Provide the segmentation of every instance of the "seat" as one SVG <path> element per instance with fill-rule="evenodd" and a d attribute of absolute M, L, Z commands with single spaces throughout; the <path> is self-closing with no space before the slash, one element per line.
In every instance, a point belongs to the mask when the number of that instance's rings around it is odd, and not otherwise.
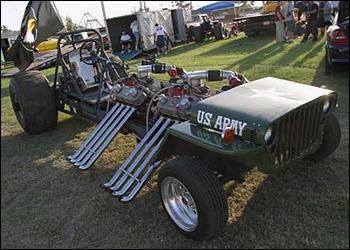
<path fill-rule="evenodd" d="M 87 64 L 80 60 L 79 50 L 75 50 L 69 53 L 69 61 L 71 66 L 71 70 L 76 79 L 76 81 L 82 93 L 80 94 L 73 92 L 68 93 L 73 97 L 82 100 L 87 103 L 94 105 L 98 103 L 98 91 L 99 83 L 95 81 L 96 75 L 96 70 L 93 65 Z M 101 92 L 100 102 L 104 102 L 108 100 L 110 96 L 108 89 L 103 88 Z"/>
<path fill-rule="evenodd" d="M 99 86 L 97 85 L 99 84 L 95 82 L 95 70 L 93 65 L 89 65 L 81 61 L 79 53 L 79 50 L 75 50 L 69 53 L 69 59 L 70 63 L 72 66 L 72 70 L 75 76 L 80 78 L 81 82 L 81 89 L 83 92 L 91 88 Z"/>

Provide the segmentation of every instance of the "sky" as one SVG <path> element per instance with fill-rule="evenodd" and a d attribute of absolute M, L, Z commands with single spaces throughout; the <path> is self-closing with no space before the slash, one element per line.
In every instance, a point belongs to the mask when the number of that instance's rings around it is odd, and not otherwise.
<path fill-rule="evenodd" d="M 55 4 L 63 20 L 68 16 L 78 25 L 84 13 L 88 12 L 103 24 L 103 16 L 100 1 L 54 1 Z M 28 1 L 1 1 L 1 24 L 6 26 L 12 30 L 19 30 L 24 11 Z M 104 1 L 107 19 L 108 18 L 130 14 L 133 11 L 139 9 L 139 1 Z M 146 1 L 146 6 L 152 10 L 158 10 L 164 8 L 171 8 L 171 1 Z M 192 1 L 194 8 L 195 9 L 217 1 Z"/>

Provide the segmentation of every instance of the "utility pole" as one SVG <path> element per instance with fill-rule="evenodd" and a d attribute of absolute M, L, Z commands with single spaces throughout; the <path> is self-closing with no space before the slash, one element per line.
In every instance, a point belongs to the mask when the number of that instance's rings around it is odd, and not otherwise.
<path fill-rule="evenodd" d="M 103 16 L 105 26 L 108 39 L 108 42 L 110 48 L 111 46 L 111 39 L 108 28 L 106 19 L 106 15 L 104 3 L 103 1 L 99 1 L 101 2 L 101 5 Z"/>
<path fill-rule="evenodd" d="M 144 11 L 148 11 L 146 5 L 146 1 L 143 1 L 144 7 Z"/>

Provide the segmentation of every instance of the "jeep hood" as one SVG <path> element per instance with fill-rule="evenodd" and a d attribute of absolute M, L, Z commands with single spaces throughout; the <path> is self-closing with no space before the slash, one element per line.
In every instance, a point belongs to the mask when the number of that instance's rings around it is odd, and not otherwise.
<path fill-rule="evenodd" d="M 241 85 L 230 90 L 208 98 L 199 102 L 193 107 L 191 117 L 192 122 L 218 130 L 222 130 L 223 126 L 219 126 L 224 119 L 239 122 L 242 128 L 246 122 L 246 126 L 259 131 L 265 131 L 271 123 L 289 112 L 318 98 L 334 93 L 333 91 L 294 82 L 271 77 L 267 77 Z"/>

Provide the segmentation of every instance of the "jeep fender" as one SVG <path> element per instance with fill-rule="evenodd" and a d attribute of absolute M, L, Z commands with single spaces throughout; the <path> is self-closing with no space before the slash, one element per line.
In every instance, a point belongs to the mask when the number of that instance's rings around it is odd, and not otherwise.
<path fill-rule="evenodd" d="M 160 161 L 166 159 L 173 155 L 190 155 L 198 157 L 199 159 L 213 161 L 215 170 L 217 170 L 215 166 L 224 162 L 228 163 L 231 167 L 236 166 L 241 166 L 245 168 L 250 168 L 258 166 L 261 171 L 268 173 L 273 170 L 273 161 L 271 156 L 269 155 L 264 146 L 245 141 L 238 138 L 230 145 L 224 145 L 221 140 L 221 134 L 216 131 L 207 129 L 187 121 L 172 126 L 168 129 L 158 151 L 157 157 Z"/>

